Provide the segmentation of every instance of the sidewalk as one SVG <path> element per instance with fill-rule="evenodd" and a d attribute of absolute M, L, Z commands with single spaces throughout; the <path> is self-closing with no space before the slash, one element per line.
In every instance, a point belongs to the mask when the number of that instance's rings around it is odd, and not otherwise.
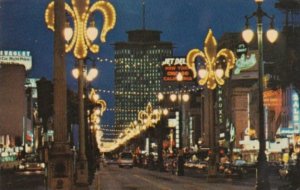
<path fill-rule="evenodd" d="M 95 175 L 92 183 L 89 187 L 89 190 L 100 190 L 100 178 L 101 174 L 100 176 L 100 171 L 97 170 L 95 173 Z"/>

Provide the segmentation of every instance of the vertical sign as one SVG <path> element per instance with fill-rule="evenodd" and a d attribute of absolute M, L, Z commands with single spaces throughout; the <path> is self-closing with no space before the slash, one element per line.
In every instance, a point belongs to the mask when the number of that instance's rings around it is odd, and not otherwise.
<path fill-rule="evenodd" d="M 176 112 L 176 117 L 177 123 L 176 121 L 177 124 L 175 130 L 175 135 L 176 141 L 175 139 L 176 144 L 176 148 L 179 148 L 179 142 L 180 144 L 179 140 L 180 141 L 179 135 L 180 137 L 179 130 L 179 112 Z"/>
<path fill-rule="evenodd" d="M 298 94 L 294 91 L 292 93 L 292 112 L 293 124 L 295 133 L 300 133 L 300 120 L 299 103 L 299 98 Z"/>
<path fill-rule="evenodd" d="M 224 104 L 223 99 L 224 101 L 223 96 L 223 88 L 220 86 L 218 86 L 217 91 L 217 96 L 216 94 L 217 99 L 217 103 L 216 107 L 217 111 L 217 124 L 218 126 L 223 125 L 224 117 Z"/>

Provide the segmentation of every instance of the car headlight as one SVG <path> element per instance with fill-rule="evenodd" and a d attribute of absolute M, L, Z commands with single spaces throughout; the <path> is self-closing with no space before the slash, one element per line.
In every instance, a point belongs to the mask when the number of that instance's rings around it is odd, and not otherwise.
<path fill-rule="evenodd" d="M 19 169 L 24 169 L 26 167 L 23 165 L 19 165 Z"/>
<path fill-rule="evenodd" d="M 41 163 L 40 166 L 40 167 L 45 168 L 45 163 Z"/>
<path fill-rule="evenodd" d="M 25 167 L 29 167 L 29 164 L 26 164 Z"/>

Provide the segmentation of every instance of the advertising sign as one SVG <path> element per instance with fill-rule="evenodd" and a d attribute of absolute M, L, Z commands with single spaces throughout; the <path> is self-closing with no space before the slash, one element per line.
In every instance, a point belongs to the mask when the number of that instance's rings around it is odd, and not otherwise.
<path fill-rule="evenodd" d="M 162 69 L 163 73 L 162 74 L 162 78 L 163 82 L 171 83 L 175 83 L 177 82 L 176 77 L 179 72 L 183 75 L 183 82 L 193 82 L 193 75 L 191 70 L 187 67 L 185 58 L 183 57 L 179 57 L 175 58 L 165 58 L 165 59 L 162 63 Z"/>
<path fill-rule="evenodd" d="M 0 64 L 15 64 L 24 65 L 26 70 L 30 70 L 32 66 L 32 58 L 29 51 L 14 51 L 0 50 Z"/>

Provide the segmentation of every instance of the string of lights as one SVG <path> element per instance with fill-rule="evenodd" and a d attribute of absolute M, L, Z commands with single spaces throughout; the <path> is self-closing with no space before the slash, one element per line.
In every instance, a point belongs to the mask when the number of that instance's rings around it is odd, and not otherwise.
<path fill-rule="evenodd" d="M 129 95 L 136 95 L 140 96 L 147 95 L 157 95 L 158 92 L 140 92 L 130 91 L 124 92 L 112 90 L 98 89 L 96 89 L 96 92 L 111 94 L 116 95 L 124 95 L 122 94 Z M 194 87 L 196 86 L 189 87 L 185 86 L 181 88 L 185 88 L 186 89 L 179 90 L 173 91 L 175 90 L 171 90 L 160 92 L 163 94 L 168 94 L 181 93 L 185 93 L 196 92 L 203 89 L 202 87 Z"/>

